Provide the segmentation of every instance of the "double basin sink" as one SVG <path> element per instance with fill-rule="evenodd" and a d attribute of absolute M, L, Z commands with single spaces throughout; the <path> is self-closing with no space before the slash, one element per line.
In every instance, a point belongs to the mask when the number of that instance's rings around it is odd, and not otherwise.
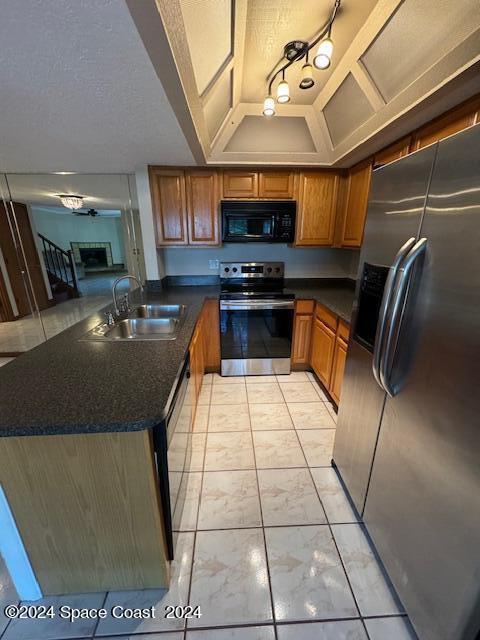
<path fill-rule="evenodd" d="M 126 317 L 118 320 L 112 325 L 105 323 L 98 325 L 84 336 L 81 340 L 111 341 L 138 340 L 175 340 L 182 325 L 185 317 L 186 305 L 179 305 L 143 304 L 136 308 Z"/>

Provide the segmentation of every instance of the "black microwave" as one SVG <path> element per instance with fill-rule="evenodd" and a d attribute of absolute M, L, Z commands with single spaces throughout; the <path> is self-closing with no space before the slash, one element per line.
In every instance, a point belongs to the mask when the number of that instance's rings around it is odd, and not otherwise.
<path fill-rule="evenodd" d="M 295 231 L 296 202 L 292 201 L 222 201 L 221 205 L 222 217 L 222 236 L 223 242 L 243 242 L 290 243 L 294 241 Z"/>

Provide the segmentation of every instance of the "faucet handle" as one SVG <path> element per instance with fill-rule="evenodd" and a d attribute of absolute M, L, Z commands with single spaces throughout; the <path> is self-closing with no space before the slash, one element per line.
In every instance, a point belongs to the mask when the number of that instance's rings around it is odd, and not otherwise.
<path fill-rule="evenodd" d="M 131 310 L 129 303 L 129 297 L 128 293 L 125 293 L 122 297 L 122 301 L 120 307 L 120 312 L 123 313 L 129 313 Z"/>
<path fill-rule="evenodd" d="M 110 310 L 106 312 L 105 311 L 106 320 L 106 324 L 109 326 L 113 325 L 115 322 L 114 316 L 111 310 Z"/>

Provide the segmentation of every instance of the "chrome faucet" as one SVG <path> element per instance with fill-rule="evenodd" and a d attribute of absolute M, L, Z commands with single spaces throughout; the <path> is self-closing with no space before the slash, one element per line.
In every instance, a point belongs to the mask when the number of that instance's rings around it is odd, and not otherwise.
<path fill-rule="evenodd" d="M 119 316 L 121 312 L 117 306 L 116 293 L 116 288 L 119 283 L 123 280 L 127 279 L 131 279 L 137 282 L 143 294 L 144 288 L 142 284 L 136 276 L 128 274 L 120 277 L 115 280 L 112 286 L 112 293 L 115 316 Z M 129 309 L 128 292 L 124 298 L 124 302 L 122 306 L 122 312 Z"/>

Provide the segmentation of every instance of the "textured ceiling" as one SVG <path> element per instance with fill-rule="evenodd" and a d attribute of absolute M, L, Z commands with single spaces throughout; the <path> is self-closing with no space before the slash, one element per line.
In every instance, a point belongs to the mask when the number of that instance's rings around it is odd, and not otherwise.
<path fill-rule="evenodd" d="M 0 170 L 25 172 L 63 170 L 101 172 L 131 172 L 138 165 L 148 163 L 192 164 L 193 160 L 191 153 L 133 22 L 124 0 L 43 0 L 39 2 L 11 0 L 2 0 L 0 18 Z"/>
<path fill-rule="evenodd" d="M 246 102 L 262 102 L 266 94 L 266 77 L 282 56 L 284 45 L 293 39 L 311 40 L 330 16 L 333 6 L 333 0 L 321 0 L 317 2 L 310 0 L 248 0 L 248 7 L 242 89 L 242 100 Z M 308 90 L 299 89 L 300 73 L 303 62 L 295 63 L 287 72 L 291 98 L 296 104 L 312 104 L 330 76 L 335 65 L 345 53 L 355 35 L 362 26 L 378 0 L 344 0 L 338 13 L 332 32 L 335 45 L 332 66 L 326 71 L 314 70 L 315 86 Z"/>

